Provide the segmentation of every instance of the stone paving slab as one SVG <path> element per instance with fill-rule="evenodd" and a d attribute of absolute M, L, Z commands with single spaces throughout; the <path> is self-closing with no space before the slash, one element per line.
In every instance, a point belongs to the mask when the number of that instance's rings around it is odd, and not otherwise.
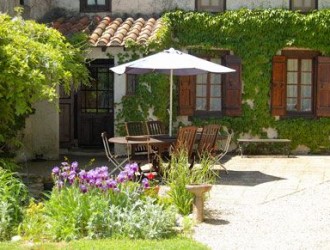
<path fill-rule="evenodd" d="M 195 228 L 194 239 L 208 245 L 213 249 L 330 249 L 330 156 L 297 156 L 288 158 L 282 157 L 264 157 L 260 158 L 234 156 L 224 164 L 229 171 L 228 175 L 221 171 L 221 178 L 218 184 L 213 186 L 205 207 L 206 220 Z"/>

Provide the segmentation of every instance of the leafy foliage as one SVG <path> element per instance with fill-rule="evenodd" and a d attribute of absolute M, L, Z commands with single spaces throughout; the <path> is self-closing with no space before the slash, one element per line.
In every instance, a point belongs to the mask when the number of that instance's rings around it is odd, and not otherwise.
<path fill-rule="evenodd" d="M 17 226 L 21 222 L 23 217 L 23 213 L 22 208 L 26 201 L 27 197 L 27 190 L 25 186 L 13 173 L 6 170 L 0 168 L 0 240 L 8 240 L 12 235 L 16 233 Z"/>
<path fill-rule="evenodd" d="M 0 143 L 8 143 L 16 134 L 18 130 L 24 126 L 25 117 L 33 113 L 33 104 L 38 101 L 45 100 L 52 101 L 56 100 L 57 94 L 57 87 L 61 85 L 67 93 L 71 88 L 72 83 L 77 87 L 80 81 L 88 82 L 88 71 L 84 64 L 84 47 L 80 38 L 78 45 L 74 46 L 67 41 L 59 32 L 30 20 L 24 20 L 19 16 L 12 18 L 5 14 L 0 14 L 0 104 L 1 108 L 0 117 Z"/>
<path fill-rule="evenodd" d="M 193 194 L 186 189 L 186 185 L 191 184 L 211 184 L 215 183 L 216 179 L 216 174 L 209 168 L 213 165 L 212 159 L 205 155 L 201 156 L 201 163 L 199 166 L 195 166 L 191 169 L 190 165 L 191 165 L 188 161 L 188 156 L 186 150 L 180 150 L 178 153 L 173 155 L 171 159 L 170 163 L 167 167 L 162 163 L 162 169 L 164 177 L 165 182 L 170 188 L 169 195 L 176 206 L 179 212 L 183 215 L 187 215 L 191 212 L 193 200 Z"/>
<path fill-rule="evenodd" d="M 115 238 L 156 239 L 168 237 L 173 233 L 173 227 L 175 224 L 175 211 L 172 206 L 166 206 L 156 202 L 156 200 L 143 195 L 144 188 L 140 183 L 132 181 L 135 175 L 133 169 L 137 169 L 137 164 L 127 164 L 125 171 L 121 171 L 116 178 L 110 176 L 105 166 L 98 168 L 92 169 L 87 172 L 84 170 L 79 170 L 77 161 L 70 164 L 66 163 L 62 163 L 61 169 L 55 166 L 52 173 L 55 181 L 55 187 L 43 205 L 37 205 L 31 204 L 26 211 L 26 216 L 20 228 L 20 233 L 26 238 L 36 240 L 40 239 L 63 240 L 67 241 L 85 238 L 100 238 L 111 237 Z M 42 233 L 38 228 L 43 228 Z"/>

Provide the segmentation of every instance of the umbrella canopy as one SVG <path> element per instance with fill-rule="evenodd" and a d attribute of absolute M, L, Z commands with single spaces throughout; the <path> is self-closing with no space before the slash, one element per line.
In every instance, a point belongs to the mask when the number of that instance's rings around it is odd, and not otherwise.
<path fill-rule="evenodd" d="M 182 52 L 171 48 L 170 49 L 130 62 L 114 67 L 109 69 L 118 74 L 143 74 L 153 72 L 161 73 L 170 75 L 170 99 L 169 122 L 169 135 L 172 135 L 172 109 L 173 95 L 172 91 L 173 87 L 173 75 L 181 76 L 188 75 L 196 75 L 206 73 L 227 73 L 234 72 L 235 70 L 188 54 Z"/>

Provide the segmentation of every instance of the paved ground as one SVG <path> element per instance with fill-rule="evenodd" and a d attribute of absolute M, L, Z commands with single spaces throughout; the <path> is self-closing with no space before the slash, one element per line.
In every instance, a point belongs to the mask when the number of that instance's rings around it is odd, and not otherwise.
<path fill-rule="evenodd" d="M 225 165 L 229 171 L 228 176 L 222 169 L 220 173 L 221 177 L 217 185 L 214 185 L 210 193 L 210 197 L 206 203 L 206 221 L 198 225 L 195 230 L 194 237 L 197 241 L 207 244 L 212 249 L 330 249 L 330 156 L 297 156 L 288 158 L 284 157 L 252 157 L 228 156 Z M 23 172 L 45 176 L 49 176 L 52 167 L 60 163 L 62 159 L 57 161 L 37 162 L 28 162 L 24 164 Z M 87 165 L 91 158 L 95 158 L 94 166 L 109 165 L 102 151 L 98 153 L 82 155 L 81 153 L 69 156 L 70 161 L 78 161 L 81 166 Z"/>
<path fill-rule="evenodd" d="M 206 205 L 206 221 L 197 226 L 194 235 L 195 239 L 208 245 L 213 249 L 330 249 L 330 156 L 298 156 L 290 158 L 278 157 L 274 158 L 268 157 L 261 157 L 242 158 L 239 156 L 234 156 L 224 164 L 230 172 L 227 176 L 222 170 L 220 183 L 213 187 Z"/>

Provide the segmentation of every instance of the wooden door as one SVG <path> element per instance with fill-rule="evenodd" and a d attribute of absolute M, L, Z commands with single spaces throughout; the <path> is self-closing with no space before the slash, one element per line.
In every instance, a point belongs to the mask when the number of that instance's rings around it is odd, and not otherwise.
<path fill-rule="evenodd" d="M 71 147 L 74 143 L 74 94 L 71 90 L 71 92 L 69 95 L 65 94 L 64 90 L 60 87 L 60 92 L 59 105 L 60 109 L 59 118 L 59 131 L 60 143 L 60 147 L 63 148 Z"/>
<path fill-rule="evenodd" d="M 113 73 L 108 69 L 113 65 L 112 60 L 96 60 L 91 64 L 90 69 L 91 75 L 93 79 L 89 86 L 81 86 L 78 96 L 78 146 L 95 147 L 103 147 L 101 136 L 101 133 L 105 131 L 112 137 L 114 133 L 114 78 Z"/>

